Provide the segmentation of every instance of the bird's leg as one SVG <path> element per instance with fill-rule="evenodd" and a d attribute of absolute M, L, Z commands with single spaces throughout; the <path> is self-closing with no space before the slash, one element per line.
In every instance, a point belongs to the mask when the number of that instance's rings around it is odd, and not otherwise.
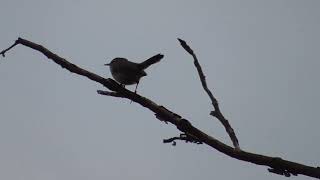
<path fill-rule="evenodd" d="M 138 85 L 139 83 L 139 82 L 138 80 L 135 88 L 135 91 L 134 91 L 136 95 Z"/>
<path fill-rule="evenodd" d="M 134 93 L 136 94 L 138 85 L 139 84 L 139 80 L 136 85 Z M 132 101 L 132 99 L 130 102 L 131 105 Z"/>

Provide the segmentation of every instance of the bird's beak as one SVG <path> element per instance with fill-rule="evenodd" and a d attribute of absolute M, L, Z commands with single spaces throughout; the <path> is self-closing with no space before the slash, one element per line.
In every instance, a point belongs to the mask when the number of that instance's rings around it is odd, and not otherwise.
<path fill-rule="evenodd" d="M 103 64 L 106 66 L 110 66 L 110 63 L 106 63 L 108 64 Z"/>

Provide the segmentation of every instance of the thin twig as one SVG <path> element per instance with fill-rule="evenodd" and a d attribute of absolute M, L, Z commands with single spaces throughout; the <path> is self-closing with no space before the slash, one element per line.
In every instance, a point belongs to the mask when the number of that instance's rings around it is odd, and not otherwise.
<path fill-rule="evenodd" d="M 302 174 L 307 176 L 314 177 L 320 179 L 320 168 L 305 165 L 289 161 L 278 158 L 261 155 L 240 150 L 238 151 L 231 147 L 223 143 L 211 136 L 201 131 L 192 125 L 188 120 L 184 119 L 179 115 L 170 111 L 163 107 L 148 99 L 126 89 L 121 86 L 111 79 L 105 79 L 93 73 L 83 69 L 73 64 L 53 53 L 47 49 L 40 45 L 24 39 L 19 38 L 16 43 L 21 44 L 25 46 L 33 49 L 42 53 L 50 59 L 70 71 L 75 73 L 86 77 L 105 86 L 110 90 L 119 93 L 125 97 L 147 108 L 153 112 L 164 121 L 169 122 L 176 126 L 183 133 L 191 135 L 196 138 L 201 142 L 227 155 L 236 159 L 244 161 L 253 163 L 257 165 L 261 165 L 270 167 L 273 171 L 277 170 L 292 174 Z"/>
<path fill-rule="evenodd" d="M 219 105 L 217 100 L 209 89 L 206 82 L 205 76 L 203 72 L 200 64 L 194 52 L 187 43 L 183 40 L 178 38 L 178 40 L 183 48 L 192 56 L 194 60 L 194 64 L 198 72 L 199 77 L 201 81 L 202 86 L 205 91 L 208 95 L 214 108 L 214 111 L 213 111 L 209 114 L 215 117 L 222 123 L 226 130 L 230 138 L 233 143 L 234 147 L 239 150 L 240 149 L 239 142 L 235 134 L 233 129 L 228 121 L 223 115 L 220 110 Z"/>
<path fill-rule="evenodd" d="M 5 53 L 14 47 L 18 44 L 19 44 L 18 40 L 16 40 L 14 44 L 11 45 L 11 46 L 4 50 L 0 52 L 0 54 L 4 57 L 5 57 Z"/>

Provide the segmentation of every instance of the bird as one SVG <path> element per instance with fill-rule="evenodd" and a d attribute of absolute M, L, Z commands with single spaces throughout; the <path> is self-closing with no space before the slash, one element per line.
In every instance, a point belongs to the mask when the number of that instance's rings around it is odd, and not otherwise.
<path fill-rule="evenodd" d="M 138 63 L 132 62 L 125 58 L 119 57 L 113 59 L 110 63 L 104 64 L 105 66 L 109 66 L 112 75 L 114 79 L 124 87 L 126 86 L 124 85 L 131 85 L 136 84 L 135 92 L 135 94 L 137 89 L 139 82 L 142 77 L 147 76 L 147 74 L 145 71 L 149 66 L 158 62 L 165 56 L 161 54 L 157 54 L 144 61 L 140 63 Z"/>

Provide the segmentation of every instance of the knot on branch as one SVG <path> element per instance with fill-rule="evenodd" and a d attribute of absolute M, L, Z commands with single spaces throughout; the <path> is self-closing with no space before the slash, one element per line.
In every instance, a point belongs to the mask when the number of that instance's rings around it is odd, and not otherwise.
<path fill-rule="evenodd" d="M 180 131 L 185 132 L 189 131 L 193 126 L 192 125 L 189 121 L 185 119 L 182 119 L 178 122 L 177 127 Z"/>
<path fill-rule="evenodd" d="M 168 120 L 169 122 L 172 117 L 165 116 L 165 114 L 160 112 L 159 113 L 155 113 L 156 118 L 161 121 L 166 122 L 164 123 L 168 124 Z M 163 110 L 168 112 L 175 118 L 180 119 L 181 117 L 181 116 L 169 110 L 163 106 L 158 106 Z"/>
<path fill-rule="evenodd" d="M 217 117 L 218 115 L 219 114 L 215 111 L 211 111 L 210 114 L 211 115 L 214 117 Z"/>
<path fill-rule="evenodd" d="M 281 158 L 277 157 L 273 158 L 272 158 L 271 162 L 272 168 L 269 168 L 268 170 L 269 172 L 284 176 L 289 177 L 292 175 L 297 176 L 298 174 L 296 173 L 283 168 L 279 165 L 283 160 Z"/>
<path fill-rule="evenodd" d="M 292 176 L 290 175 L 297 176 L 297 174 L 292 172 L 287 171 L 289 170 L 281 169 L 275 169 L 269 168 L 268 171 L 272 173 L 279 174 L 277 175 L 282 175 L 288 177 Z"/>

